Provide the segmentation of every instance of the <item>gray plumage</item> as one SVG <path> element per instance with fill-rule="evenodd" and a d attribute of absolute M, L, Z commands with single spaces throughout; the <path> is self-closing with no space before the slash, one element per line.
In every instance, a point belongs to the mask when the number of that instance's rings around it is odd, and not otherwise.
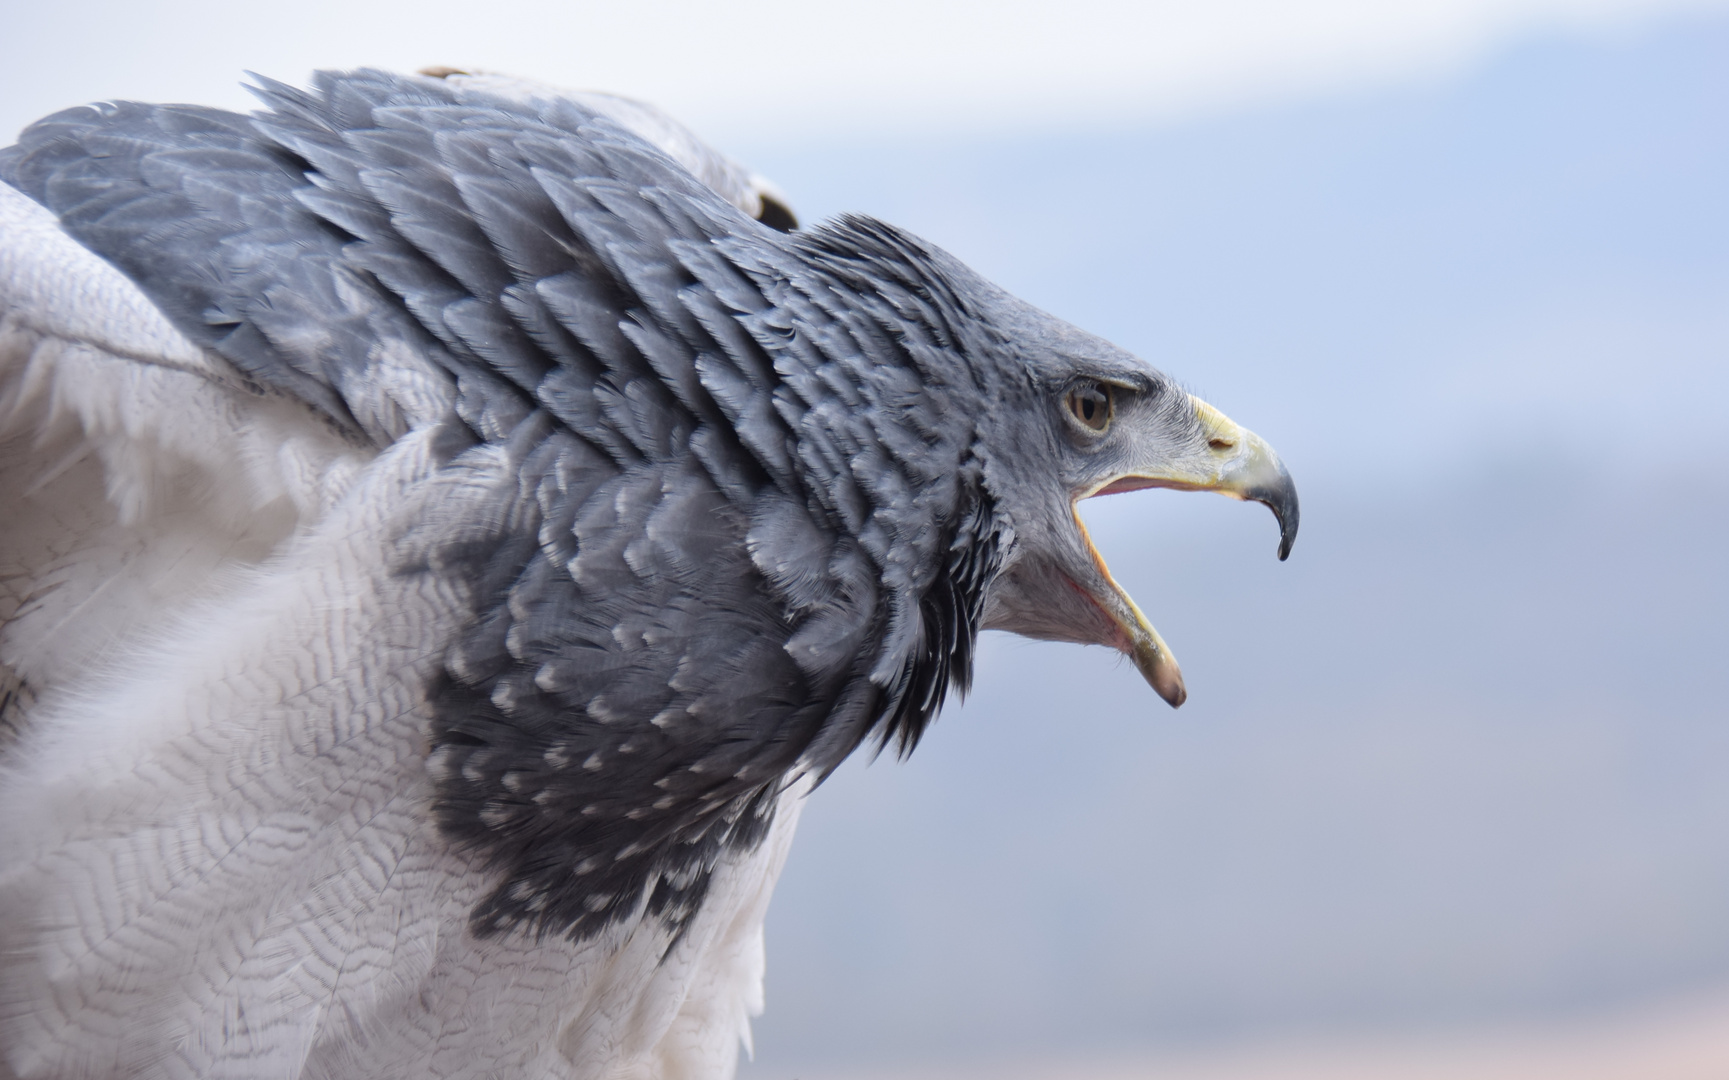
<path fill-rule="evenodd" d="M 0 178 L 52 212 L 65 232 L 128 276 L 189 340 L 224 357 L 258 393 L 295 401 L 354 446 L 385 448 L 422 423 L 415 408 L 437 408 L 435 450 L 448 471 L 501 457 L 509 475 L 458 522 L 433 518 L 382 540 L 401 552 L 393 572 L 458 582 L 471 606 L 424 691 L 432 812 L 449 841 L 478 853 L 497 880 L 470 916 L 474 934 L 531 933 L 585 941 L 618 924 L 651 918 L 678 935 L 701 908 L 715 867 L 761 843 L 792 777 L 823 778 L 867 739 L 910 752 L 950 689 L 966 690 L 976 635 L 985 624 L 1155 654 L 1157 649 L 1068 611 L 1052 569 L 1091 550 L 1066 517 L 1073 502 L 1157 454 L 1165 462 L 1223 454 L 1205 413 L 1157 371 L 991 287 L 948 255 L 885 223 L 854 216 L 786 234 L 756 221 L 655 147 L 576 99 L 519 99 L 431 79 L 364 72 L 319 76 L 309 92 L 261 80 L 262 113 L 250 118 L 205 108 L 124 103 L 71 110 L 37 123 L 0 156 Z M 1142 432 L 1133 448 L 1107 452 L 1062 412 L 1065 392 L 1099 379 L 1119 428 Z M 1294 497 L 1275 506 L 1296 527 Z"/>

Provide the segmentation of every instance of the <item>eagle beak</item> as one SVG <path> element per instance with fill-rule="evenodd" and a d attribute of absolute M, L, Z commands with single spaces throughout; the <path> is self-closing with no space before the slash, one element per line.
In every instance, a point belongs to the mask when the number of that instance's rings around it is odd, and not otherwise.
<path fill-rule="evenodd" d="M 1297 534 L 1300 516 L 1298 497 L 1290 474 L 1271 447 L 1256 434 L 1236 424 L 1205 401 L 1191 397 L 1197 416 L 1213 433 L 1208 446 L 1229 455 L 1212 482 L 1197 485 L 1194 490 L 1214 491 L 1240 500 L 1260 502 L 1273 512 L 1280 528 L 1278 559 L 1287 560 Z"/>
<path fill-rule="evenodd" d="M 1116 647 L 1130 656 L 1148 684 L 1173 708 L 1180 707 L 1186 699 L 1186 689 L 1180 667 L 1165 642 L 1129 594 L 1116 583 L 1077 511 L 1074 518 L 1084 544 L 1106 588 L 1097 592 L 1085 590 L 1095 606 L 1107 616 L 1116 629 Z"/>
<path fill-rule="evenodd" d="M 1157 487 L 1181 490 L 1217 492 L 1239 500 L 1260 502 L 1272 510 L 1280 527 L 1279 560 L 1287 559 L 1297 534 L 1300 516 L 1298 497 L 1290 474 L 1271 447 L 1255 433 L 1236 424 L 1213 406 L 1191 395 L 1190 399 L 1196 415 L 1207 435 L 1212 461 L 1198 468 L 1138 471 L 1120 476 L 1084 494 L 1082 498 Z"/>
<path fill-rule="evenodd" d="M 1261 502 L 1272 510 L 1280 526 L 1279 560 L 1287 559 L 1299 527 L 1299 502 L 1290 474 L 1265 440 L 1235 423 L 1206 402 L 1191 396 L 1192 407 L 1206 434 L 1210 458 L 1197 466 L 1190 462 L 1181 468 L 1144 470 L 1122 475 L 1081 496 L 1088 497 L 1156 487 L 1220 493 L 1240 500 Z M 1082 524 L 1081 535 L 1112 594 L 1101 606 L 1125 635 L 1120 647 L 1131 656 L 1146 681 L 1173 707 L 1179 707 L 1187 697 L 1180 668 L 1163 639 L 1128 594 L 1117 585 Z"/>
<path fill-rule="evenodd" d="M 1131 598 L 1124 594 L 1127 606 L 1133 615 L 1135 625 L 1131 635 L 1133 661 L 1145 680 L 1173 708 L 1180 707 L 1186 700 L 1186 688 L 1180 666 L 1159 634 Z"/>

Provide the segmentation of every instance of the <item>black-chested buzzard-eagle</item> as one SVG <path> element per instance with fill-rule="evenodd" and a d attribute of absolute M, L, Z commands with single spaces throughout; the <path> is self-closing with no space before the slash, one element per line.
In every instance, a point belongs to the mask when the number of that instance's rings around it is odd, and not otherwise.
<path fill-rule="evenodd" d="M 800 231 L 773 190 L 645 106 L 487 76 L 322 74 L 308 91 L 262 80 L 260 113 L 115 102 L 42 119 L 0 158 L 0 1060 L 16 1078 L 592 1078 L 729 1076 L 760 1000 L 762 914 L 805 795 L 862 743 L 912 749 L 951 687 L 965 689 L 981 628 L 1119 648 L 1173 706 L 1185 692 L 1170 652 L 1094 551 L 1074 509 L 1079 498 L 1147 486 L 1216 491 L 1268 503 L 1281 518 L 1283 557 L 1298 526 L 1294 488 L 1268 446 L 1143 362 L 1002 292 L 932 245 L 875 219 L 848 216 Z"/>

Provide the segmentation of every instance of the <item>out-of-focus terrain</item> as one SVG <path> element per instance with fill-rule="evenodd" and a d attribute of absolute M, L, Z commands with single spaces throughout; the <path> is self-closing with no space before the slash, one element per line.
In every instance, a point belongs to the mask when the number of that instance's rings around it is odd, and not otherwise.
<path fill-rule="evenodd" d="M 807 1074 L 808 1080 L 1722 1080 L 1729 1065 L 1729 995 L 1644 1008 L 1632 1014 L 1559 1025 L 1541 1025 L 1424 1037 L 1333 1039 L 1265 1039 L 1226 1048 L 1102 1059 L 1059 1059 Z"/>

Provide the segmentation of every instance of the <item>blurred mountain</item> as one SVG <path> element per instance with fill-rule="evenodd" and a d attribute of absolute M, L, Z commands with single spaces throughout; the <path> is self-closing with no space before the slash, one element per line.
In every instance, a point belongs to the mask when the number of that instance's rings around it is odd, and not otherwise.
<path fill-rule="evenodd" d="M 987 635 L 972 700 L 947 712 L 910 762 L 853 762 L 814 795 L 769 918 L 769 1004 L 745 1078 L 790 1077 L 807 1068 L 1184 1045 L 1276 1032 L 1384 1030 L 1561 1014 L 1729 981 L 1729 349 L 1729 19 L 1675 23 L 1631 38 L 1534 40 L 1448 86 L 1307 102 L 1180 127 L 734 149 L 788 189 L 804 214 L 873 212 L 948 248 L 1008 288 L 1149 358 L 1280 448 L 1304 492 L 1303 531 L 1289 564 L 1274 562 L 1275 526 L 1262 509 L 1160 491 L 1085 504 L 1100 549 L 1184 662 L 1191 701 L 1173 714 L 1111 653 Z"/>

